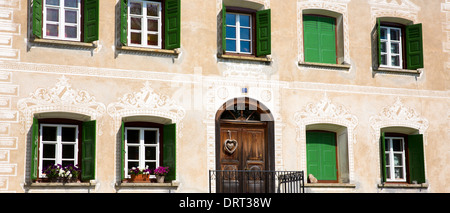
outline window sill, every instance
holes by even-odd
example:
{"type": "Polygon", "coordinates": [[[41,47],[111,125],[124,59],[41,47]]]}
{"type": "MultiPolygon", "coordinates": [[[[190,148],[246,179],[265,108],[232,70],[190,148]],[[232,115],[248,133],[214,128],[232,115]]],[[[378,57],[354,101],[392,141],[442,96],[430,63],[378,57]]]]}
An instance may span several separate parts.
{"type": "Polygon", "coordinates": [[[173,182],[159,183],[126,183],[124,182],[115,184],[115,188],[118,190],[123,189],[167,189],[165,190],[177,189],[180,184],[178,181],[171,181],[173,182]]]}
{"type": "Polygon", "coordinates": [[[50,45],[65,46],[69,46],[81,48],[96,48],[97,46],[97,45],[93,43],[89,43],[73,41],[54,40],[50,39],[43,39],[35,38],[30,41],[36,44],[45,45],[50,45]]]}
{"type": "Polygon", "coordinates": [[[218,54],[218,58],[226,59],[243,60],[252,61],[267,62],[271,62],[272,60],[273,59],[269,56],[261,57],[248,56],[242,55],[232,55],[222,54],[218,54]]]}
{"type": "Polygon", "coordinates": [[[96,184],[94,180],[90,182],[70,183],[50,182],[32,183],[24,186],[30,189],[45,188],[57,189],[55,188],[95,188],[96,184]]]}
{"type": "Polygon", "coordinates": [[[397,183],[381,183],[383,184],[378,184],[378,188],[397,188],[410,189],[417,188],[426,189],[430,186],[429,185],[428,183],[417,184],[413,184],[397,183]]]}
{"type": "Polygon", "coordinates": [[[179,49],[178,48],[173,50],[158,49],[139,47],[122,46],[118,46],[117,48],[118,50],[135,52],[150,53],[157,54],[174,55],[178,55],[181,53],[179,49]]]}
{"type": "Polygon", "coordinates": [[[305,183],[305,187],[308,188],[356,188],[356,186],[355,184],[345,183],[305,183]]]}
{"type": "Polygon", "coordinates": [[[323,69],[328,69],[349,70],[351,67],[351,65],[347,64],[331,64],[321,63],[303,62],[298,62],[298,65],[304,67],[318,68],[323,69]]]}
{"type": "Polygon", "coordinates": [[[385,73],[408,74],[421,74],[422,70],[421,69],[413,70],[404,69],[396,68],[391,68],[379,67],[373,70],[376,72],[385,73]]]}

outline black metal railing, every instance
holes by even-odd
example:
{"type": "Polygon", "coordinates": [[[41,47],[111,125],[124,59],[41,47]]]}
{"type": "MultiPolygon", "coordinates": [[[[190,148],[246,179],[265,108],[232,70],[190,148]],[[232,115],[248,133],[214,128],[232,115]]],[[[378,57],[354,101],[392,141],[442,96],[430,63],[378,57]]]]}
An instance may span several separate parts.
{"type": "Polygon", "coordinates": [[[210,194],[213,190],[214,186],[217,193],[304,193],[304,175],[303,171],[262,171],[240,170],[209,170],[209,180],[210,194]]]}

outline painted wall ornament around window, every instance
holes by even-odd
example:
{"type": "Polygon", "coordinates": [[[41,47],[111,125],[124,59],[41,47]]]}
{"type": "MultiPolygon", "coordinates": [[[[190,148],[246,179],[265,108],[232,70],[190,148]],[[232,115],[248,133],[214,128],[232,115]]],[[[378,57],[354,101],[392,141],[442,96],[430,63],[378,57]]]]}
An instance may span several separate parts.
{"type": "Polygon", "coordinates": [[[238,143],[235,139],[231,139],[231,132],[229,129],[228,132],[229,138],[224,141],[224,148],[227,153],[231,155],[232,154],[236,151],[238,144],[238,143]]]}

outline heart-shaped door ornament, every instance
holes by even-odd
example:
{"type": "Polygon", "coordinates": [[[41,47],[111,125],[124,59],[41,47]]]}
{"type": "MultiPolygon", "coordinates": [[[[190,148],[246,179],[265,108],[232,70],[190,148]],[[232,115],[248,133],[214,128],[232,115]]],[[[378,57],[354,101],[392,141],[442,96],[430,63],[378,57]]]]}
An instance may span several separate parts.
{"type": "Polygon", "coordinates": [[[236,151],[238,144],[237,140],[231,139],[231,132],[232,131],[228,130],[229,138],[224,141],[224,149],[227,153],[231,155],[232,154],[236,151]]]}

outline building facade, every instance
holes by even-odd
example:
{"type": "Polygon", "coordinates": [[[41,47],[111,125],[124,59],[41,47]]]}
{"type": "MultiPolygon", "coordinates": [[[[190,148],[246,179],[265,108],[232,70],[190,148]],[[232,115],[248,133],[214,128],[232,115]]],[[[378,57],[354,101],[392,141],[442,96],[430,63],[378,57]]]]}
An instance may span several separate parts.
{"type": "Polygon", "coordinates": [[[305,171],[306,192],[450,192],[450,146],[450,96],[449,92],[450,48],[450,1],[442,0],[151,0],[2,0],[0,7],[0,192],[205,192],[222,190],[214,181],[210,184],[209,172],[216,170],[284,171],[305,171]],[[159,166],[170,167],[165,183],[136,183],[130,180],[130,168],[155,168],[159,166]],[[80,174],[73,183],[50,183],[47,167],[54,164],[78,165],[80,174]]]}

